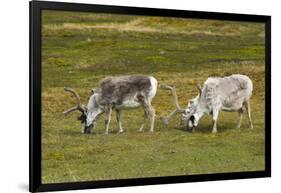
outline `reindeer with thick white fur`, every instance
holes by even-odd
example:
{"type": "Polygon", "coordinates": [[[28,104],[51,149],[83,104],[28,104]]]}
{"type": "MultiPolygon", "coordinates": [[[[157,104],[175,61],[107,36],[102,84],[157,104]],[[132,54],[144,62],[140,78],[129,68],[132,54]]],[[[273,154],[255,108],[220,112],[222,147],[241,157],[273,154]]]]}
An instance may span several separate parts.
{"type": "Polygon", "coordinates": [[[167,89],[171,90],[173,95],[174,102],[176,109],[166,117],[162,118],[162,122],[167,125],[172,117],[179,112],[181,115],[181,124],[186,124],[191,131],[198,125],[199,121],[203,116],[207,114],[211,114],[213,122],[212,133],[217,133],[217,121],[220,110],[231,112],[235,111],[238,112],[238,121],[237,128],[240,128],[243,112],[243,106],[245,106],[248,115],[249,123],[249,128],[253,128],[251,116],[250,99],[253,89],[253,85],[251,80],[248,76],[237,74],[225,77],[212,77],[207,79],[204,84],[202,88],[198,86],[199,93],[196,97],[189,101],[188,106],[184,109],[180,108],[177,97],[175,87],[176,86],[160,85],[160,88],[167,89]]]}

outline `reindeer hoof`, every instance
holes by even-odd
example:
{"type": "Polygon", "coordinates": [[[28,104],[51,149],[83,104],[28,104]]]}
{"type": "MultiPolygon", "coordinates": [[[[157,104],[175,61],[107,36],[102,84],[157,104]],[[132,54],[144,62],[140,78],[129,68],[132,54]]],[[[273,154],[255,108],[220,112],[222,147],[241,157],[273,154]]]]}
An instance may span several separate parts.
{"type": "Polygon", "coordinates": [[[187,128],[187,131],[191,133],[193,133],[193,128],[187,128]]]}
{"type": "Polygon", "coordinates": [[[253,125],[250,124],[248,127],[249,129],[253,129],[253,125]]]}
{"type": "Polygon", "coordinates": [[[91,132],[91,130],[87,129],[86,129],[81,133],[86,134],[90,134],[91,132]]]}
{"type": "Polygon", "coordinates": [[[143,132],[143,129],[139,129],[138,132],[141,133],[143,132]]]}
{"type": "Polygon", "coordinates": [[[218,131],[214,130],[213,129],[212,134],[216,134],[217,132],[218,131]]]}
{"type": "Polygon", "coordinates": [[[124,133],[124,130],[120,130],[122,131],[118,131],[118,134],[120,134],[124,133]]]}

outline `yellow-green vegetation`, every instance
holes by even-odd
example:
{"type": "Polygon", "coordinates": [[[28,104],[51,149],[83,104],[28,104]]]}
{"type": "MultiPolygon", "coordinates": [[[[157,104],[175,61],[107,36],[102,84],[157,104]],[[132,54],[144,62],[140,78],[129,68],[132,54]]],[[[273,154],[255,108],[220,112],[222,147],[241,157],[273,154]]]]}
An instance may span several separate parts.
{"type": "Polygon", "coordinates": [[[42,183],[50,183],[133,178],[157,176],[167,176],[264,170],[264,132],[265,128],[264,117],[264,25],[260,23],[236,22],[226,21],[137,16],[68,12],[43,11],[42,20],[42,160],[42,183]],[[161,123],[159,117],[165,115],[173,109],[171,92],[159,90],[153,102],[157,115],[155,133],[150,133],[147,126],[143,133],[136,132],[142,121],[142,109],[123,111],[123,126],[126,132],[122,134],[117,134],[117,126],[113,116],[108,137],[103,135],[104,129],[103,116],[99,121],[94,133],[89,135],[81,134],[81,125],[75,118],[80,114],[76,112],[66,117],[61,113],[75,104],[75,99],[63,90],[64,86],[76,89],[81,96],[83,103],[87,103],[91,88],[96,87],[100,79],[110,75],[140,74],[153,75],[159,82],[176,85],[181,106],[185,106],[188,100],[197,95],[196,85],[204,82],[209,76],[223,76],[238,73],[247,75],[253,80],[254,90],[251,102],[254,130],[247,129],[248,121],[245,115],[241,129],[235,129],[238,117],[237,113],[220,112],[217,134],[211,134],[211,119],[207,116],[203,118],[195,132],[191,134],[179,126],[179,120],[177,116],[166,128],[161,123]]]}

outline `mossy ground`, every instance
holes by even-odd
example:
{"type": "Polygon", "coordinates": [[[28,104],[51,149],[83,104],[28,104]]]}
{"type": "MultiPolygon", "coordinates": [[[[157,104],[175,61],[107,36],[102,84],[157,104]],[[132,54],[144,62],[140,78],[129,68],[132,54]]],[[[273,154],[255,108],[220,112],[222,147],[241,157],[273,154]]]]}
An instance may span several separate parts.
{"type": "Polygon", "coordinates": [[[42,24],[42,155],[42,183],[51,183],[130,178],[157,176],[166,176],[264,170],[264,132],[265,128],[264,119],[264,25],[260,23],[234,22],[227,21],[136,16],[48,11],[43,11],[42,24]],[[91,88],[96,87],[100,79],[110,75],[139,74],[153,75],[161,83],[176,84],[181,106],[185,106],[188,100],[197,95],[196,84],[202,83],[210,76],[222,76],[238,73],[247,75],[253,80],[254,90],[251,102],[254,130],[247,129],[248,121],[245,114],[241,129],[235,129],[237,118],[237,113],[220,112],[217,135],[211,134],[211,117],[204,117],[194,133],[189,133],[179,126],[177,116],[167,128],[161,124],[159,117],[166,114],[173,109],[172,98],[171,94],[164,90],[159,90],[153,102],[157,115],[155,134],[150,132],[148,123],[143,133],[137,132],[142,120],[143,111],[139,109],[123,112],[123,127],[127,131],[123,134],[117,134],[116,120],[112,119],[109,136],[103,135],[104,129],[103,117],[99,122],[93,134],[87,135],[81,134],[81,125],[76,119],[79,113],[74,113],[68,116],[63,116],[62,112],[75,104],[75,100],[62,90],[64,86],[75,88],[79,92],[84,103],[86,103],[91,88]]]}

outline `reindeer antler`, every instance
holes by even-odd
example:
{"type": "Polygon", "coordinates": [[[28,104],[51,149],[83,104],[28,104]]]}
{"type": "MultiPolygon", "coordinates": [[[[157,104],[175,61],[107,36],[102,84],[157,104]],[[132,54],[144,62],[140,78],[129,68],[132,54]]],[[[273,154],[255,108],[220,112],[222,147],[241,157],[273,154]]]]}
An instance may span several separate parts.
{"type": "Polygon", "coordinates": [[[178,113],[182,113],[185,112],[185,109],[183,109],[179,106],[178,99],[176,92],[176,87],[173,85],[169,86],[171,85],[160,84],[160,88],[163,89],[167,90],[171,90],[172,91],[174,106],[175,104],[176,109],[170,113],[167,117],[161,117],[161,120],[163,124],[168,125],[168,124],[170,120],[174,115],[178,113]]]}
{"type": "Polygon", "coordinates": [[[78,110],[83,113],[85,113],[86,109],[82,103],[81,102],[80,97],[76,91],[70,88],[64,87],[64,89],[67,93],[68,92],[72,93],[75,98],[76,98],[77,102],[77,106],[71,108],[63,112],[64,115],[67,115],[72,112],[76,110],[78,110]]]}

